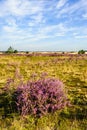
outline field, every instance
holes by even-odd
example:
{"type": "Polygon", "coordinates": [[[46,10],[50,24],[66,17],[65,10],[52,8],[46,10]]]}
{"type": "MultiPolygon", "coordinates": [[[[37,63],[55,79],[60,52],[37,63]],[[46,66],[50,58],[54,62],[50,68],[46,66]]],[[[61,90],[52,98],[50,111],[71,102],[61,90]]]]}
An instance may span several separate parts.
{"type": "Polygon", "coordinates": [[[87,55],[85,54],[81,55],[75,54],[54,54],[56,53],[50,54],[38,54],[32,53],[34,54],[27,54],[21,55],[13,54],[1,54],[0,57],[0,130],[51,130],[87,130],[87,55]],[[58,79],[63,82],[64,86],[65,86],[65,90],[67,93],[68,100],[70,101],[70,106],[58,111],[44,115],[40,118],[34,117],[30,115],[23,117],[17,113],[12,109],[10,105],[10,100],[11,102],[9,91],[7,95],[5,95],[4,90],[4,89],[10,80],[14,80],[14,83],[10,84],[10,89],[12,88],[13,89],[18,86],[21,82],[25,83],[29,80],[37,80],[44,74],[46,74],[46,78],[47,77],[58,79]]]}

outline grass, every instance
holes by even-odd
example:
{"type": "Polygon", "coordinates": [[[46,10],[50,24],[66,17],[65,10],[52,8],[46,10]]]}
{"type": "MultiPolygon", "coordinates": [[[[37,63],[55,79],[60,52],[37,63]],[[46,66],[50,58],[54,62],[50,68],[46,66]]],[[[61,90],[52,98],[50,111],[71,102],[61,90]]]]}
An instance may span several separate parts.
{"type": "Polygon", "coordinates": [[[73,55],[75,56],[69,55],[49,56],[48,55],[44,56],[43,55],[37,56],[33,56],[25,55],[21,56],[15,55],[0,55],[0,130],[18,130],[16,129],[23,130],[87,130],[87,123],[86,125],[87,119],[87,69],[87,55],[73,55]],[[11,95],[7,95],[3,94],[3,89],[5,86],[8,79],[13,79],[16,81],[9,87],[17,86],[20,82],[20,80],[24,82],[28,82],[26,81],[31,80],[39,79],[40,75],[44,72],[46,72],[49,77],[54,77],[59,79],[65,84],[65,88],[68,94],[68,97],[72,105],[73,106],[67,109],[66,107],[63,111],[59,112],[59,111],[55,113],[46,115],[39,119],[30,116],[30,115],[24,118],[24,119],[14,112],[10,113],[9,110],[10,106],[8,106],[7,101],[11,101],[10,96],[11,95]],[[5,114],[6,112],[7,116],[5,118],[5,114]],[[34,75],[38,75],[35,78],[34,75]]]}

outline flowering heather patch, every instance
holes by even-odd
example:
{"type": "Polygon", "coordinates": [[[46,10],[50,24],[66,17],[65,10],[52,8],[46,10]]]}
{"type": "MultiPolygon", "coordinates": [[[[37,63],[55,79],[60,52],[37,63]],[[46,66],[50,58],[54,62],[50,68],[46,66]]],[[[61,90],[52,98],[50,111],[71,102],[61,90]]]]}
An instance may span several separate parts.
{"type": "Polygon", "coordinates": [[[65,94],[63,86],[64,86],[62,82],[56,79],[50,78],[42,78],[37,81],[32,81],[31,83],[29,80],[27,84],[23,84],[21,85],[16,89],[15,94],[17,100],[17,104],[18,110],[22,116],[29,114],[34,115],[38,117],[40,117],[45,114],[48,113],[55,112],[56,110],[60,110],[65,107],[68,103],[67,98],[65,94]]]}

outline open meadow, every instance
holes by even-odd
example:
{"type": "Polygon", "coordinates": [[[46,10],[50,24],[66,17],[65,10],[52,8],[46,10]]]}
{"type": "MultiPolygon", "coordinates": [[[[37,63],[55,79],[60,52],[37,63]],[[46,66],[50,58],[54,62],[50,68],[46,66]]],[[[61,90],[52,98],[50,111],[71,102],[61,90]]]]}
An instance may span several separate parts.
{"type": "MultiPolygon", "coordinates": [[[[65,54],[49,53],[45,54],[45,53],[41,54],[37,53],[34,53],[30,54],[23,54],[25,55],[17,54],[1,54],[0,57],[0,130],[87,130],[87,55],[85,54],[65,54]],[[50,82],[50,80],[48,79],[56,79],[64,84],[64,92],[66,93],[68,102],[69,105],[62,105],[66,107],[64,107],[60,109],[59,108],[55,111],[47,110],[45,114],[41,112],[43,111],[37,112],[43,114],[38,116],[36,115],[38,114],[31,111],[25,112],[21,107],[19,104],[20,112],[15,105],[17,105],[15,98],[16,98],[15,93],[17,91],[18,91],[17,87],[20,86],[24,87],[25,84],[29,84],[30,86],[30,82],[38,83],[34,81],[41,81],[41,83],[45,83],[42,81],[50,82]]],[[[25,87],[25,91],[26,91],[30,90],[25,87]]],[[[28,103],[25,103],[26,107],[30,107],[26,104],[28,103]]],[[[52,110],[54,110],[54,108],[52,105],[52,110]]],[[[21,96],[21,100],[20,103],[22,101],[22,97],[21,96]]],[[[26,98],[25,102],[26,102],[28,102],[26,98]]],[[[56,86],[53,83],[54,87],[56,86]]],[[[20,104],[23,105],[23,102],[20,104]]],[[[16,93],[19,94],[21,93],[16,93]]],[[[34,99],[33,102],[35,101],[34,99]]]]}

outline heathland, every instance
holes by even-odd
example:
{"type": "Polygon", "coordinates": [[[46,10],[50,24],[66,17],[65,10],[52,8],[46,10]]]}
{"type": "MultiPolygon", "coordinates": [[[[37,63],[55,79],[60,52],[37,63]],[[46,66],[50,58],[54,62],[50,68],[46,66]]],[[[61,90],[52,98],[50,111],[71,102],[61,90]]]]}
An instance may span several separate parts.
{"type": "MultiPolygon", "coordinates": [[[[87,130],[87,54],[68,54],[48,53],[28,53],[24,54],[0,54],[0,130],[53,130],[87,130]],[[39,99],[38,98],[34,100],[30,99],[28,95],[26,100],[25,98],[26,105],[25,109],[27,108],[26,112],[23,105],[22,98],[21,96],[21,101],[18,100],[20,104],[19,103],[20,110],[14,105],[18,106],[16,101],[17,101],[15,94],[16,91],[18,95],[20,98],[20,92],[25,95],[24,96],[29,93],[24,91],[32,91],[33,94],[36,90],[36,84],[38,84],[43,87],[44,81],[48,91],[48,83],[51,84],[51,88],[54,92],[52,99],[49,96],[49,103],[47,98],[43,109],[42,109],[44,102],[43,104],[39,103],[38,108],[36,105],[34,109],[36,113],[32,112],[33,111],[33,105],[30,108],[29,105],[33,104],[34,101],[36,104],[39,99]],[[54,106],[52,106],[51,110],[48,110],[49,104],[53,105],[53,100],[58,98],[58,94],[55,98],[55,92],[54,89],[58,82],[63,84],[64,88],[64,93],[66,94],[69,106],[64,104],[68,104],[63,100],[61,103],[59,100],[55,101],[54,105],[59,105],[56,108],[56,110],[54,106]],[[26,89],[26,83],[29,87],[31,84],[32,81],[33,90],[31,90],[31,88],[26,89]],[[17,90],[20,85],[22,87],[21,91],[17,90]],[[62,109],[59,109],[59,106],[62,103],[64,107],[60,107],[62,109]],[[41,117],[37,115],[42,114],[41,117]],[[31,101],[30,104],[27,102],[31,101]],[[55,81],[59,81],[57,82],[55,84],[55,81]],[[41,109],[40,108],[40,104],[41,106],[42,104],[41,109]],[[39,112],[36,111],[39,110],[39,112]],[[25,114],[22,113],[25,112],[25,114]],[[31,110],[32,107],[32,111],[31,110]]],[[[45,93],[41,94],[43,90],[39,91],[40,87],[37,90],[40,95],[40,98],[43,98],[44,94],[45,93]]],[[[56,90],[61,93],[59,93],[60,97],[64,96],[61,90],[60,90],[56,88],[56,90]]],[[[49,88],[50,92],[52,91],[49,88]]],[[[40,100],[41,102],[44,100],[40,100]]]]}

